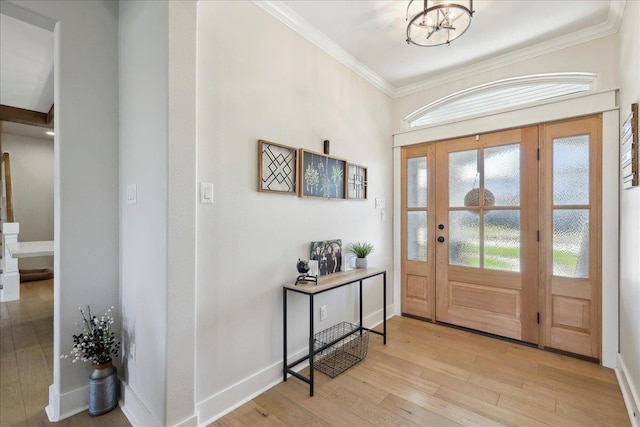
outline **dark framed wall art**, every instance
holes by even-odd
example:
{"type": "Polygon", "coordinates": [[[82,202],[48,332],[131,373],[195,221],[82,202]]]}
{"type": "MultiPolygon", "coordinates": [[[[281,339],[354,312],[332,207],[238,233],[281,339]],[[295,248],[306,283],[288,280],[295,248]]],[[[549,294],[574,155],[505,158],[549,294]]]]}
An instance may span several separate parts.
{"type": "Polygon", "coordinates": [[[297,195],[297,181],[298,159],[297,150],[294,148],[268,141],[262,140],[258,140],[258,191],[263,192],[268,192],[297,195]]]}
{"type": "Polygon", "coordinates": [[[366,167],[349,163],[347,168],[348,172],[347,183],[347,198],[353,200],[367,200],[367,169],[366,167]]]}
{"type": "Polygon", "coordinates": [[[333,199],[345,199],[345,179],[347,162],[345,160],[310,151],[303,149],[299,149],[299,176],[298,195],[301,197],[309,197],[333,199]]]}

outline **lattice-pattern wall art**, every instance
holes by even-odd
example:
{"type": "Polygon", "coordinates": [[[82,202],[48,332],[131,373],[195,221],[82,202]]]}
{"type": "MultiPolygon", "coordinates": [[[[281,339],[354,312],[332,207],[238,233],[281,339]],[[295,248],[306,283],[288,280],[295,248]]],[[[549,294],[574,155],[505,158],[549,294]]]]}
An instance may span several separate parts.
{"type": "Polygon", "coordinates": [[[348,167],[347,194],[347,199],[360,200],[367,200],[367,168],[359,165],[349,164],[348,167]]]}
{"type": "Polygon", "coordinates": [[[258,191],[263,192],[270,192],[297,195],[297,164],[298,160],[297,153],[297,149],[276,143],[263,140],[258,140],[258,191]]]}

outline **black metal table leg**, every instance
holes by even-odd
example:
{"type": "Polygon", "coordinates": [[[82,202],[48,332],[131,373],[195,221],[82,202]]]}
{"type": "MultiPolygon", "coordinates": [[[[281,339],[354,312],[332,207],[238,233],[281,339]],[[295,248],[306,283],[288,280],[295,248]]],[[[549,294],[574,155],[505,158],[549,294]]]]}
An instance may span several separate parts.
{"type": "Polygon", "coordinates": [[[310,383],[310,397],[314,396],[314,297],[312,293],[310,296],[310,322],[309,339],[309,363],[310,373],[309,377],[310,383]]]}
{"type": "Polygon", "coordinates": [[[383,274],[383,344],[386,345],[387,333],[387,323],[386,325],[387,320],[386,311],[387,303],[387,299],[386,295],[387,291],[386,282],[386,270],[383,274]]]}
{"type": "Polygon", "coordinates": [[[287,353],[287,288],[283,288],[283,381],[287,381],[288,360],[287,353]]]}
{"type": "Polygon", "coordinates": [[[359,282],[359,325],[361,329],[363,326],[363,282],[361,279],[359,282]]]}

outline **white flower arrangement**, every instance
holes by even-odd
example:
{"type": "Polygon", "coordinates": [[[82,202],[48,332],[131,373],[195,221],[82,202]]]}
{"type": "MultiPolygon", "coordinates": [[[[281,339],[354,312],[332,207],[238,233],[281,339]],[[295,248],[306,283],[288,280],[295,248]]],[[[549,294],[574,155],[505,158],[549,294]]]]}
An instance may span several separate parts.
{"type": "Polygon", "coordinates": [[[113,330],[114,320],[111,313],[114,308],[113,306],[108,309],[104,316],[99,317],[93,316],[89,305],[86,312],[81,308],[78,308],[83,318],[82,325],[76,323],[76,325],[81,326],[82,330],[81,334],[73,335],[74,343],[73,347],[70,353],[66,355],[62,355],[61,358],[73,358],[72,363],[79,361],[85,362],[89,361],[97,365],[106,363],[112,361],[112,356],[117,357],[120,347],[120,342],[116,342],[115,333],[113,330]]]}

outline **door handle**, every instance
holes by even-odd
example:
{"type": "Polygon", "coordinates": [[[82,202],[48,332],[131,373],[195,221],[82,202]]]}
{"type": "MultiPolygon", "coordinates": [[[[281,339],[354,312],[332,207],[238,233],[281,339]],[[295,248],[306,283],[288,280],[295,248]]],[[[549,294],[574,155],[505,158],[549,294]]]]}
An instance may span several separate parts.
{"type": "Polygon", "coordinates": [[[445,238],[443,236],[439,236],[437,239],[437,241],[441,243],[445,241],[445,238]]]}

